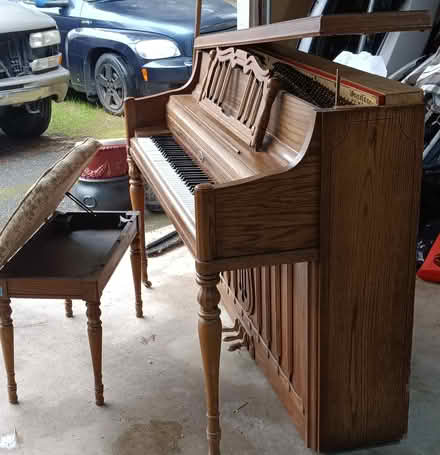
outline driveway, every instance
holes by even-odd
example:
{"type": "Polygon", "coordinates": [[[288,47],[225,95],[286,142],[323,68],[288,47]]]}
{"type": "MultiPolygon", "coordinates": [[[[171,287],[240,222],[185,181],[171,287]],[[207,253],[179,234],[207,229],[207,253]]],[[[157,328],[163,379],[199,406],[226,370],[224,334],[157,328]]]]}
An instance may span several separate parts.
{"type": "MultiPolygon", "coordinates": [[[[81,137],[51,136],[43,136],[36,139],[24,141],[13,140],[0,133],[0,231],[6,223],[27,191],[46,169],[68,152],[81,137]]],[[[147,232],[147,242],[152,241],[173,230],[167,217],[163,214],[151,214],[147,212],[145,228],[147,232]]],[[[60,206],[60,210],[77,211],[82,210],[65,197],[60,206]]]]}
{"type": "Polygon", "coordinates": [[[46,169],[65,154],[80,138],[45,136],[33,140],[23,141],[13,140],[5,136],[0,133],[0,230],[4,225],[12,214],[25,193],[46,169]]]}

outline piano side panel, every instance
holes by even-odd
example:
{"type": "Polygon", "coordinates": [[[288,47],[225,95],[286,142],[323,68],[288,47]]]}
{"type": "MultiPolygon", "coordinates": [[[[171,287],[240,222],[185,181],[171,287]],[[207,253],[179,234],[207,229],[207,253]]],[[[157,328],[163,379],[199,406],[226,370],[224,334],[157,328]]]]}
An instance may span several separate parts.
{"type": "Polygon", "coordinates": [[[311,292],[312,287],[318,288],[318,281],[309,284],[309,274],[310,264],[306,263],[262,267],[246,270],[223,273],[220,287],[223,304],[233,320],[238,319],[241,325],[252,340],[250,350],[255,356],[255,360],[269,380],[292,417],[302,437],[307,437],[306,425],[308,392],[307,385],[307,366],[308,308],[312,299],[311,292]],[[252,279],[243,278],[247,276],[252,279]]]}
{"type": "Polygon", "coordinates": [[[313,145],[307,150],[304,158],[296,167],[282,173],[263,177],[259,179],[215,188],[216,212],[215,236],[216,240],[216,258],[224,258],[319,247],[319,239],[320,157],[313,145]]]}
{"type": "Polygon", "coordinates": [[[319,447],[322,451],[341,450],[400,440],[407,433],[409,395],[409,382],[414,302],[416,236],[421,177],[421,160],[423,149],[423,104],[408,107],[361,109],[350,114],[341,111],[323,113],[323,159],[322,163],[321,264],[322,285],[320,291],[319,339],[320,367],[319,447]]]}

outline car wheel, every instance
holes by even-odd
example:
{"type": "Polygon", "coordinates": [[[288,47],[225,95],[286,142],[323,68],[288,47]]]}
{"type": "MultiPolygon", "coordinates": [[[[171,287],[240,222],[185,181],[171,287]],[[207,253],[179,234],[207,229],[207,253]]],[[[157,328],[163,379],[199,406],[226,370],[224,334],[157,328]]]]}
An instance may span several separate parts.
{"type": "Polygon", "coordinates": [[[95,72],[96,91],[100,102],[106,111],[114,115],[122,115],[124,107],[124,98],[135,95],[135,90],[133,84],[133,78],[130,77],[128,67],[122,58],[116,54],[106,53],[101,56],[96,63],[95,72]]]}
{"type": "Polygon", "coordinates": [[[42,135],[47,129],[50,123],[52,108],[50,99],[46,98],[37,102],[33,103],[33,110],[40,112],[30,113],[24,106],[18,107],[9,107],[5,115],[0,121],[0,127],[9,137],[32,138],[42,135]]]}

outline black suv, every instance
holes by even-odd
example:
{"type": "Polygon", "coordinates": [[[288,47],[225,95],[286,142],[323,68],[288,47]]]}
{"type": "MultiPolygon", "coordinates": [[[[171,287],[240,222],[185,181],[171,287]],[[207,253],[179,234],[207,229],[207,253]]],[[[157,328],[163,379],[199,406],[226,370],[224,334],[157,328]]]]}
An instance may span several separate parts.
{"type": "MultiPolygon", "coordinates": [[[[192,54],[196,0],[23,0],[28,4],[34,5],[55,19],[61,34],[61,46],[65,67],[71,71],[71,85],[75,90],[86,93],[89,98],[97,97],[105,109],[111,113],[118,114],[123,111],[123,101],[125,97],[152,94],[181,85],[189,78],[192,70],[192,54]]],[[[204,0],[203,5],[201,33],[204,33],[236,28],[236,9],[231,0],[204,0]]]]}

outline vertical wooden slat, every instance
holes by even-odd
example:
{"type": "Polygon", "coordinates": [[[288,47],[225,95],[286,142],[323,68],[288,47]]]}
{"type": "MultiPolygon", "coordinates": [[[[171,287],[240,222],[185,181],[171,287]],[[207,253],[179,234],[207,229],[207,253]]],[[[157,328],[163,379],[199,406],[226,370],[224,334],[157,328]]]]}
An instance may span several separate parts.
{"type": "Polygon", "coordinates": [[[308,264],[308,283],[307,322],[307,332],[306,336],[307,344],[307,376],[305,381],[307,388],[304,395],[308,417],[307,420],[305,440],[309,447],[316,451],[320,451],[319,434],[319,388],[320,384],[319,377],[319,337],[318,333],[319,329],[319,317],[320,311],[319,290],[320,286],[319,271],[319,265],[316,261],[308,264]]]}
{"type": "Polygon", "coordinates": [[[254,102],[251,113],[248,119],[246,124],[248,128],[252,128],[254,126],[258,111],[260,107],[261,100],[263,95],[263,83],[258,83],[258,90],[254,102]]]}
{"type": "Polygon", "coordinates": [[[228,62],[223,62],[220,68],[220,72],[215,91],[213,99],[213,101],[217,103],[224,84],[225,78],[228,70],[229,64],[228,62]]]}
{"type": "Polygon", "coordinates": [[[271,344],[271,324],[270,301],[270,267],[266,266],[261,268],[262,294],[262,335],[265,342],[270,350],[271,344]]]}
{"type": "Polygon", "coordinates": [[[306,353],[305,349],[306,343],[306,332],[308,296],[308,283],[307,262],[293,265],[293,280],[295,284],[293,291],[293,295],[295,303],[293,311],[294,353],[293,375],[292,380],[295,389],[302,397],[305,390],[306,372],[306,353]]]}
{"type": "Polygon", "coordinates": [[[255,79],[254,73],[250,73],[248,79],[244,93],[237,113],[237,119],[240,120],[244,112],[248,99],[251,88],[255,79]]]}
{"type": "Polygon", "coordinates": [[[271,349],[272,353],[279,362],[281,355],[281,287],[280,283],[281,275],[281,269],[279,265],[270,266],[271,280],[271,303],[270,301],[272,336],[272,347],[271,349]]]}
{"type": "Polygon", "coordinates": [[[221,90],[218,101],[218,103],[220,106],[223,102],[232,74],[232,65],[229,63],[227,67],[227,71],[221,90]]]}
{"type": "Polygon", "coordinates": [[[207,93],[208,93],[207,97],[212,100],[213,95],[214,95],[217,84],[217,83],[221,68],[221,63],[215,60],[212,66],[212,72],[208,87],[207,88],[207,93]]]}
{"type": "Polygon", "coordinates": [[[241,120],[243,124],[247,121],[254,106],[256,94],[258,89],[259,84],[258,80],[254,77],[250,90],[243,116],[241,120]]]}
{"type": "Polygon", "coordinates": [[[261,268],[254,268],[254,273],[255,290],[255,313],[256,321],[255,321],[258,332],[260,335],[262,332],[262,287],[261,272],[261,268]]]}
{"type": "Polygon", "coordinates": [[[294,351],[293,310],[295,303],[293,297],[293,266],[290,264],[281,266],[281,306],[282,338],[282,345],[281,368],[291,381],[293,373],[293,365],[294,351]]]}
{"type": "Polygon", "coordinates": [[[234,293],[234,297],[237,298],[238,294],[237,289],[238,288],[237,283],[237,271],[235,270],[231,272],[231,286],[232,288],[234,293]]]}
{"type": "MultiPolygon", "coordinates": [[[[212,78],[212,74],[216,53],[213,49],[209,54],[209,59],[208,68],[205,75],[200,93],[199,100],[200,101],[205,97],[207,97],[208,92],[209,82],[212,78]]],[[[194,66],[194,61],[193,64],[194,66]]]]}

